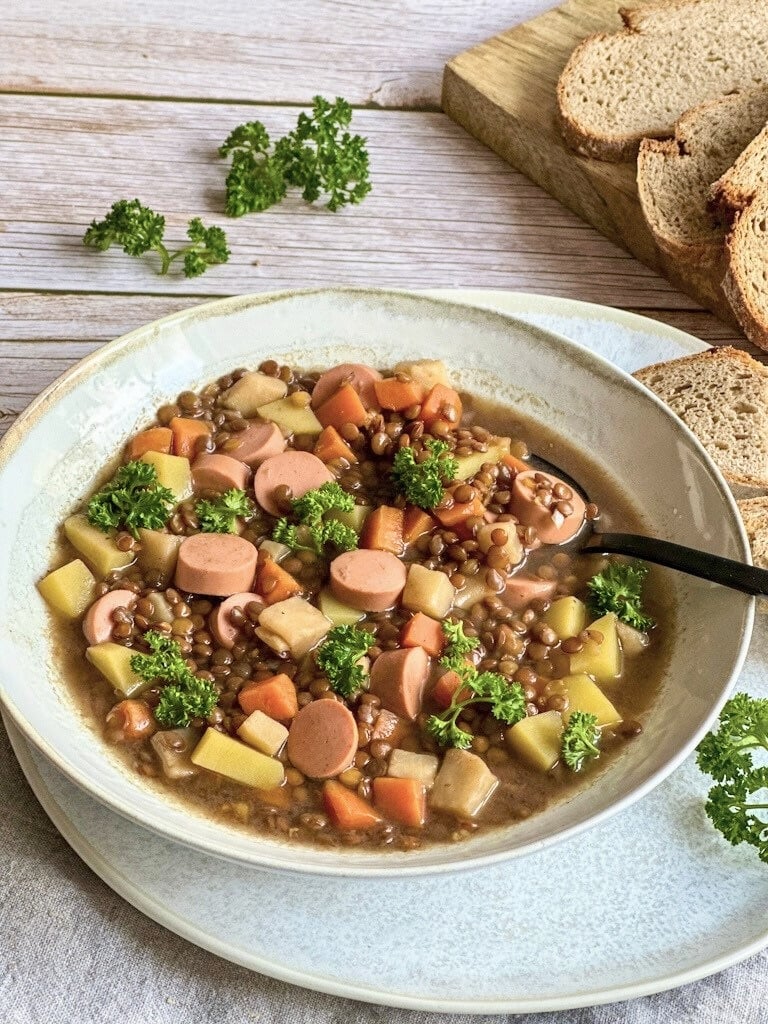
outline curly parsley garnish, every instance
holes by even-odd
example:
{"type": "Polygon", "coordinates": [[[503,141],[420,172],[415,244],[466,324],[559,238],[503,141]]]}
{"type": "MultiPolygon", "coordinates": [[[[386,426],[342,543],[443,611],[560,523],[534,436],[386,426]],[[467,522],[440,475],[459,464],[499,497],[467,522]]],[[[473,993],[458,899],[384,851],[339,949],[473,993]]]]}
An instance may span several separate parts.
{"type": "Polygon", "coordinates": [[[466,656],[478,647],[479,641],[477,637],[467,637],[464,632],[463,622],[459,621],[455,623],[449,620],[442,621],[442,629],[447,639],[447,643],[440,658],[440,663],[447,668],[460,674],[467,667],[466,656]]]}
{"type": "Polygon", "coordinates": [[[128,256],[139,257],[150,251],[158,252],[161,260],[159,275],[166,275],[174,261],[182,258],[184,274],[188,278],[200,276],[212,265],[227,263],[230,255],[225,234],[221,228],[214,226],[206,228],[200,218],[194,218],[188,223],[187,234],[191,244],[182,247],[175,251],[170,251],[164,243],[165,218],[142,204],[138,199],[130,200],[123,199],[114,203],[102,221],[92,221],[83,238],[84,244],[104,252],[113,244],[119,245],[128,256]]]}
{"type": "Polygon", "coordinates": [[[120,528],[128,530],[134,537],[138,538],[138,528],[157,530],[165,526],[175,501],[172,491],[159,484],[155,467],[151,464],[140,460],[134,460],[120,467],[112,479],[91,498],[87,507],[87,519],[92,525],[105,532],[120,528]]]}
{"type": "Polygon", "coordinates": [[[424,447],[429,454],[422,462],[418,460],[413,448],[409,446],[399,449],[394,458],[392,466],[392,480],[397,491],[404,496],[409,503],[428,510],[437,506],[443,498],[444,484],[453,479],[458,471],[458,465],[455,459],[449,456],[450,447],[446,442],[433,438],[427,438],[424,442],[424,447]]]}
{"type": "Polygon", "coordinates": [[[235,533],[237,519],[248,517],[254,510],[254,505],[243,490],[232,488],[212,500],[202,499],[196,503],[195,508],[201,532],[230,533],[235,533]]]}
{"type": "Polygon", "coordinates": [[[366,674],[360,662],[375,641],[374,635],[368,632],[349,625],[340,625],[332,628],[328,633],[317,654],[317,665],[325,673],[334,692],[346,698],[352,697],[364,686],[366,674]]]}
{"type": "Polygon", "coordinates": [[[480,672],[466,664],[458,674],[463,682],[455,691],[450,705],[446,710],[428,718],[426,722],[426,729],[440,745],[467,749],[471,744],[473,736],[459,727],[457,721],[464,709],[474,704],[485,703],[490,706],[491,715],[510,726],[526,717],[524,690],[518,682],[509,683],[502,675],[491,672],[480,672]],[[462,697],[468,691],[470,695],[462,697]]]}
{"type": "Polygon", "coordinates": [[[599,756],[600,729],[597,724],[598,720],[596,715],[581,711],[574,711],[570,716],[568,724],[563,733],[561,741],[561,749],[564,762],[572,771],[577,772],[582,770],[586,762],[599,756]]]}
{"type": "Polygon", "coordinates": [[[612,563],[602,572],[587,582],[587,602],[591,610],[598,616],[613,612],[620,619],[629,625],[643,632],[648,630],[654,626],[654,620],[644,613],[642,607],[642,587],[649,568],[640,562],[632,563],[612,563]]]}
{"type": "Polygon", "coordinates": [[[298,524],[289,523],[287,518],[280,518],[273,529],[272,539],[289,547],[293,550],[308,550],[323,555],[327,544],[341,551],[354,550],[358,545],[358,537],[354,530],[335,519],[327,520],[323,518],[330,511],[351,512],[355,506],[354,498],[334,481],[330,481],[294,500],[291,505],[292,513],[298,520],[298,524]]]}
{"type": "Polygon", "coordinates": [[[132,657],[130,663],[132,670],[148,682],[160,682],[164,683],[154,715],[159,723],[169,728],[186,727],[194,718],[206,719],[218,702],[218,693],[211,682],[198,678],[190,671],[178,643],[170,637],[157,631],[148,631],[144,638],[150,648],[151,654],[138,653],[132,657]]]}

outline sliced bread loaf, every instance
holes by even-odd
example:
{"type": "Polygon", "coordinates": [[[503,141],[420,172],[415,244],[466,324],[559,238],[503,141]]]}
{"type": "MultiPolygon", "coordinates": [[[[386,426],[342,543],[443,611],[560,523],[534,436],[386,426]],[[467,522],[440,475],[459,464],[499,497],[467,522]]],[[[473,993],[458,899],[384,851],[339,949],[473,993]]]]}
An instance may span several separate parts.
{"type": "Polygon", "coordinates": [[[731,224],[737,213],[747,207],[761,188],[768,185],[768,124],[744,149],[711,187],[709,195],[709,207],[723,224],[731,224]]]}
{"type": "Polygon", "coordinates": [[[763,568],[768,568],[768,497],[754,497],[741,500],[737,503],[749,540],[754,564],[763,568]]]}
{"type": "Polygon", "coordinates": [[[616,162],[633,159],[643,137],[663,138],[672,135],[675,122],[684,112],[708,100],[740,90],[768,84],[768,3],[764,0],[674,0],[666,5],[620,11],[626,27],[620,32],[590,36],[574,50],[558,81],[557,95],[561,127],[567,143],[582,154],[616,162]]]}
{"type": "Polygon", "coordinates": [[[747,207],[737,213],[731,231],[726,240],[726,252],[727,266],[723,287],[732,308],[747,337],[758,347],[768,350],[768,186],[758,190],[747,207]]]}
{"type": "Polygon", "coordinates": [[[655,392],[689,427],[707,450],[730,484],[748,488],[768,489],[768,369],[744,352],[731,347],[721,347],[641,369],[634,374],[635,378],[655,392]]]}
{"type": "Polygon", "coordinates": [[[659,248],[674,259],[716,266],[722,264],[725,229],[715,224],[708,208],[708,196],[711,185],[728,169],[768,122],[768,86],[708,101],[685,113],[676,123],[673,138],[666,140],[646,139],[641,142],[638,157],[637,184],[642,210],[659,248]]]}

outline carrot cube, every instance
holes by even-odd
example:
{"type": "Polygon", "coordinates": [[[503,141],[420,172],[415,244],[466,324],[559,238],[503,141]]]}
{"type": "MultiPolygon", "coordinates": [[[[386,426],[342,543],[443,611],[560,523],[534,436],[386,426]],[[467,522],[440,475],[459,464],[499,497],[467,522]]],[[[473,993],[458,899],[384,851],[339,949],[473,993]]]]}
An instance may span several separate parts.
{"type": "Polygon", "coordinates": [[[470,502],[456,503],[447,508],[435,508],[434,513],[444,527],[455,527],[471,517],[483,517],[486,511],[482,501],[476,493],[474,498],[470,502]]]}
{"type": "Polygon", "coordinates": [[[463,410],[462,402],[458,392],[454,389],[438,383],[431,390],[422,404],[420,418],[428,425],[439,419],[445,420],[449,427],[455,427],[460,421],[463,410]]]}
{"type": "Polygon", "coordinates": [[[436,682],[431,694],[432,699],[440,708],[444,709],[450,706],[455,694],[461,689],[457,699],[462,700],[466,699],[472,695],[468,688],[463,688],[463,682],[460,676],[455,671],[449,670],[442,675],[436,682]]]}
{"type": "Polygon", "coordinates": [[[340,430],[345,423],[351,423],[358,427],[363,425],[367,418],[367,412],[357,392],[348,382],[340,388],[315,410],[316,417],[323,427],[332,426],[340,430]]]}
{"type": "Polygon", "coordinates": [[[373,794],[374,804],[384,817],[407,826],[419,827],[424,825],[426,818],[426,790],[424,784],[414,779],[390,777],[378,777],[373,780],[373,794]]]}
{"type": "Polygon", "coordinates": [[[402,626],[400,637],[400,644],[404,647],[414,647],[421,646],[431,657],[438,657],[442,652],[446,642],[446,638],[440,622],[421,612],[418,612],[402,626]]]}
{"type": "Polygon", "coordinates": [[[403,539],[405,543],[412,543],[420,537],[427,533],[431,532],[437,525],[433,517],[423,510],[416,506],[409,506],[404,510],[403,531],[403,539]]]}
{"type": "Polygon", "coordinates": [[[404,517],[403,510],[395,507],[387,506],[380,506],[367,516],[360,535],[360,548],[388,551],[399,556],[404,551],[403,532],[403,523],[404,517]]]}
{"type": "Polygon", "coordinates": [[[324,808],[331,822],[340,829],[359,830],[366,830],[380,823],[381,817],[370,804],[340,782],[333,780],[329,780],[324,783],[322,794],[324,808]]]}
{"type": "Polygon", "coordinates": [[[275,604],[301,593],[303,588],[294,577],[273,560],[262,556],[257,567],[255,583],[255,592],[264,599],[267,605],[275,604]]]}
{"type": "Polygon", "coordinates": [[[173,434],[173,455],[192,459],[197,453],[196,444],[199,438],[208,436],[211,432],[211,426],[210,421],[179,417],[174,417],[170,423],[170,428],[173,434]]]}
{"type": "Polygon", "coordinates": [[[145,454],[149,452],[156,452],[166,454],[170,454],[173,443],[173,434],[169,428],[161,427],[154,427],[138,433],[129,443],[127,453],[130,460],[140,459],[145,454]]]}
{"type": "Polygon", "coordinates": [[[343,439],[334,426],[326,426],[319,435],[315,444],[314,453],[322,462],[327,463],[340,458],[346,459],[350,464],[358,462],[358,458],[349,446],[343,439]]]}
{"type": "Polygon", "coordinates": [[[401,411],[420,404],[424,396],[424,387],[415,381],[401,381],[396,378],[387,378],[374,383],[374,388],[379,405],[385,410],[401,411]]]}
{"type": "Polygon", "coordinates": [[[238,701],[243,712],[249,715],[258,710],[269,717],[281,722],[290,721],[298,712],[298,705],[296,689],[292,680],[286,674],[282,673],[265,680],[247,683],[238,694],[238,701]]]}

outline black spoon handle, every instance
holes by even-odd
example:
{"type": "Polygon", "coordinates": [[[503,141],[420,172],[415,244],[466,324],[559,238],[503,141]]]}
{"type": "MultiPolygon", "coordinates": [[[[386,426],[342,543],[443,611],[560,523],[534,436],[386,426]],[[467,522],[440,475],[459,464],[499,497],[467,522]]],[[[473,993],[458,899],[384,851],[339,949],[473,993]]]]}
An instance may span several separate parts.
{"type": "Polygon", "coordinates": [[[617,533],[594,534],[580,552],[584,553],[612,553],[626,555],[671,568],[752,595],[768,595],[768,571],[716,555],[661,540],[638,535],[617,533]]]}

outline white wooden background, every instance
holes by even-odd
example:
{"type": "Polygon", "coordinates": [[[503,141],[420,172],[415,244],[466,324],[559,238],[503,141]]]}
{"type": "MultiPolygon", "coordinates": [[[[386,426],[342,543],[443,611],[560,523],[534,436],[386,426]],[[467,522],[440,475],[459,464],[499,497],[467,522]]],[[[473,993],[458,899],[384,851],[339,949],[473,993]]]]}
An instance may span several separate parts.
{"type": "Polygon", "coordinates": [[[142,323],[206,298],[283,287],[348,284],[413,287],[484,286],[560,295],[632,309],[681,327],[712,343],[736,340],[734,332],[587,226],[447,119],[438,110],[442,67],[451,55],[553,5],[545,0],[266,0],[178,0],[170,4],[141,0],[12,0],[4,6],[0,41],[0,433],[43,387],[92,348],[142,323]],[[287,128],[315,93],[343,96],[357,107],[352,126],[368,137],[374,189],[362,205],[334,215],[290,201],[268,212],[229,222],[222,214],[224,167],[215,150],[234,125],[258,117],[274,132],[287,128]],[[187,219],[196,214],[226,227],[234,250],[230,263],[194,280],[157,277],[148,265],[115,251],[100,255],[82,247],[84,228],[118,198],[135,196],[166,215],[169,239],[181,238],[187,219]]]}

